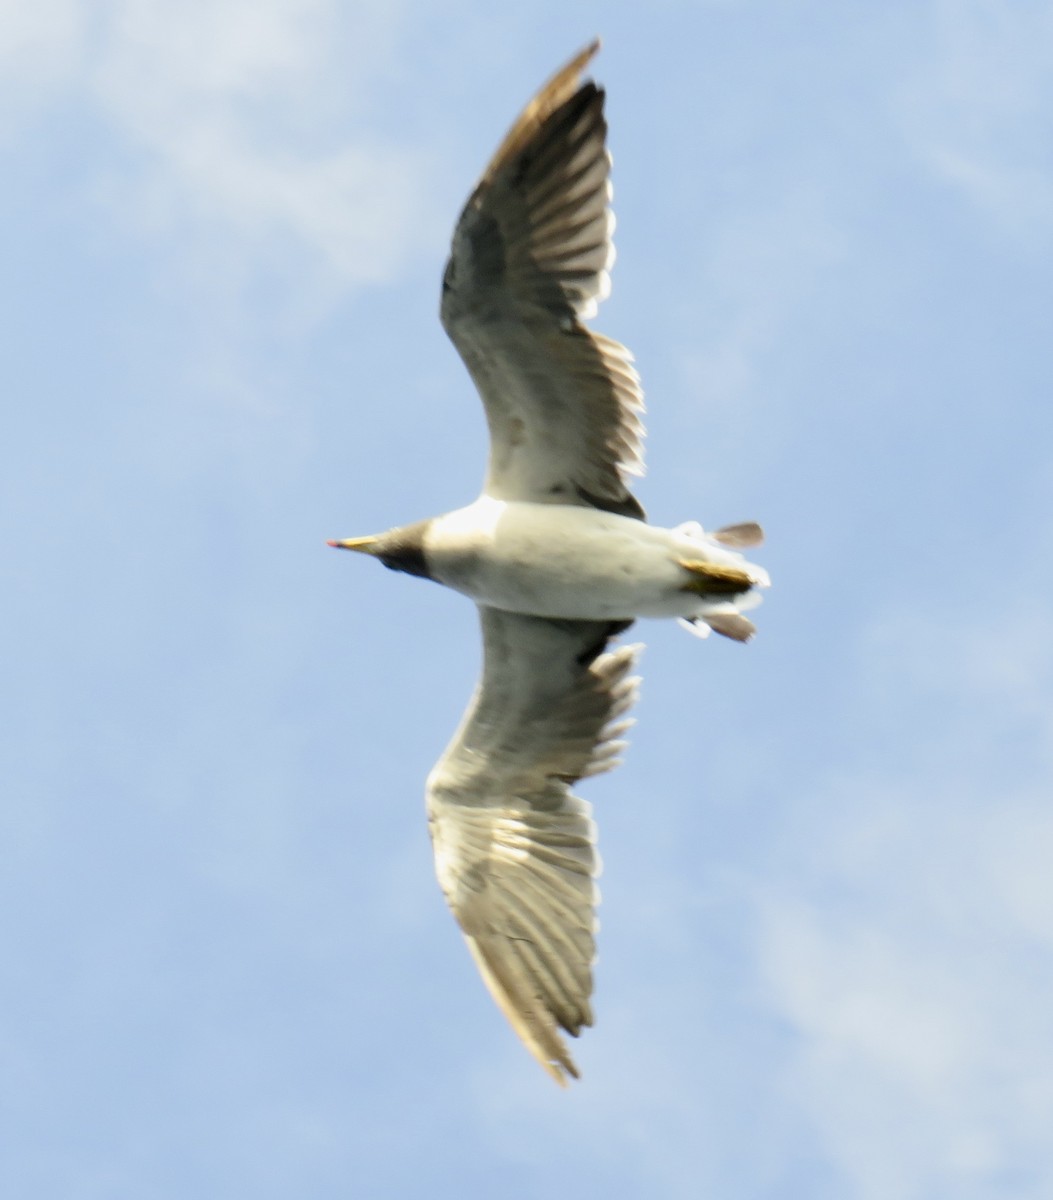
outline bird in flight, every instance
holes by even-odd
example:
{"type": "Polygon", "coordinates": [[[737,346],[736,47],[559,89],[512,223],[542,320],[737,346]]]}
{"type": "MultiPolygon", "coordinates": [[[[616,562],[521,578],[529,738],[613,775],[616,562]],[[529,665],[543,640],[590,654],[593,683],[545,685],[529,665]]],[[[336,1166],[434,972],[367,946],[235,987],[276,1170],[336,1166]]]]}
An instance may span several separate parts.
{"type": "Polygon", "coordinates": [[[628,350],[584,325],[609,292],[613,225],[603,90],[582,74],[599,47],[596,40],[554,75],[520,114],[471,194],[456,226],[442,284],[441,320],[482,397],[491,438],[488,469],[480,498],[465,508],[380,534],[328,543],[373,556],[392,569],[434,580],[469,596],[478,606],[484,649],[482,676],[457,733],[426,781],[427,811],[439,882],[484,980],[521,1040],[560,1085],[579,1074],[559,1030],[576,1036],[594,1021],[591,1006],[599,861],[591,806],[570,791],[576,781],[616,766],[638,682],[632,673],[640,646],[610,646],[638,617],[677,618],[694,632],[748,641],[755,628],[745,615],[769,577],[739,552],[763,540],[759,525],[742,523],[708,534],[694,521],[669,529],[649,525],[628,481],[642,472],[642,390],[628,350]]]}

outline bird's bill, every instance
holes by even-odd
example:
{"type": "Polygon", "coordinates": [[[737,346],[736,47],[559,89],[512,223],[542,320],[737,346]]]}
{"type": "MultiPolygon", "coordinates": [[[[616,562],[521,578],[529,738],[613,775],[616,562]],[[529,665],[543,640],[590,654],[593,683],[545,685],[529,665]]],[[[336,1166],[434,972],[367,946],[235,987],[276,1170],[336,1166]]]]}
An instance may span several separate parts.
{"type": "Polygon", "coordinates": [[[376,535],[342,540],[328,540],[327,545],[336,548],[361,552],[371,554],[375,552],[374,548],[379,539],[376,535]]]}

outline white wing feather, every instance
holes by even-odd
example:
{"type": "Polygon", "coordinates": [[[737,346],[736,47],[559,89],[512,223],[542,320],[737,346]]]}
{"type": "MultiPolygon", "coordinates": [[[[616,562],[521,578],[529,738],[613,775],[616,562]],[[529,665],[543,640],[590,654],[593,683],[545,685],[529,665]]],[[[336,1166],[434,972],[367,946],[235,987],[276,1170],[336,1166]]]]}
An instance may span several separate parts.
{"type": "Polygon", "coordinates": [[[614,249],[603,91],[590,81],[581,84],[580,72],[599,46],[588,47],[545,85],[518,118],[467,203],[456,227],[443,283],[442,323],[468,368],[484,402],[491,438],[491,452],[484,492],[499,499],[562,504],[587,504],[634,517],[645,515],[627,487],[628,478],[643,472],[643,394],[628,349],[582,325],[609,291],[614,249]]]}
{"type": "Polygon", "coordinates": [[[569,791],[573,781],[615,767],[638,681],[630,675],[638,649],[630,646],[604,652],[609,637],[622,627],[583,621],[553,621],[481,607],[484,648],[483,676],[460,729],[428,779],[427,803],[438,878],[489,989],[520,1037],[545,1069],[561,1083],[578,1072],[559,1034],[560,1027],[575,1036],[593,1021],[590,1003],[599,863],[589,805],[569,791]]]}

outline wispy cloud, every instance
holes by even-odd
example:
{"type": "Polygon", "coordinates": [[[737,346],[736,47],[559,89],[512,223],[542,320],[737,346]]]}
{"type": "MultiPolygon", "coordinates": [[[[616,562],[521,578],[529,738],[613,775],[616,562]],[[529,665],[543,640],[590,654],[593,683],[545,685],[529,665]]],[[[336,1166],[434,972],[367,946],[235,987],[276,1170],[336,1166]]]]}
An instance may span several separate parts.
{"type": "MultiPolygon", "coordinates": [[[[699,405],[704,404],[708,453],[707,472],[715,487],[727,487],[733,476],[741,477],[744,461],[754,469],[766,460],[792,423],[804,419],[797,395],[795,412],[780,414],[780,400],[789,398],[789,389],[772,392],[771,367],[795,341],[801,316],[831,284],[850,252],[850,235],[833,199],[819,183],[789,185],[781,194],[754,196],[741,212],[729,214],[707,239],[712,248],[700,266],[696,305],[689,336],[685,337],[674,394],[683,397],[680,417],[693,429],[697,428],[699,405]]],[[[694,475],[695,463],[686,468],[694,475]]]]}
{"type": "MultiPolygon", "coordinates": [[[[46,64],[49,70],[22,71],[30,86],[77,97],[100,115],[117,149],[84,185],[123,225],[159,239],[170,239],[181,251],[234,275],[298,259],[298,270],[342,286],[388,280],[413,258],[427,224],[423,203],[429,151],[377,137],[363,120],[389,61],[390,42],[404,20],[401,6],[362,1],[348,9],[332,0],[220,0],[179,4],[111,0],[96,7],[90,22],[76,5],[51,0],[41,5],[9,0],[0,11],[2,54],[46,64]]],[[[13,113],[19,96],[11,95],[7,105],[13,113]]]]}
{"type": "Polygon", "coordinates": [[[787,189],[783,194],[758,201],[752,209],[728,220],[718,231],[698,289],[710,308],[704,328],[711,329],[709,345],[686,358],[688,371],[713,408],[715,419],[742,422],[743,401],[749,401],[762,358],[831,269],[841,261],[846,251],[846,231],[821,187],[802,185],[787,189]]]}
{"type": "Polygon", "coordinates": [[[40,0],[39,4],[31,0],[1,0],[0,5],[0,59],[6,75],[17,74],[21,80],[50,65],[55,68],[68,58],[70,52],[83,38],[86,23],[83,8],[74,0],[40,0]]]}
{"type": "MultiPolygon", "coordinates": [[[[332,95],[339,79],[344,97],[363,102],[382,62],[385,42],[378,24],[398,25],[401,9],[362,4],[353,9],[353,38],[341,27],[340,6],[329,0],[222,1],[179,5],[115,3],[109,16],[105,48],[92,75],[92,85],[109,116],[140,149],[132,201],[157,226],[171,229],[196,223],[233,238],[256,243],[285,238],[296,240],[322,265],[352,284],[383,279],[399,268],[415,248],[406,232],[416,227],[421,155],[412,149],[363,138],[328,146],[321,128],[334,139],[332,95]],[[359,51],[337,64],[333,49],[350,41],[359,51]]],[[[336,116],[354,116],[338,104],[336,116]]]]}
{"type": "Polygon", "coordinates": [[[15,135],[41,102],[46,100],[77,71],[83,50],[87,21],[84,7],[75,0],[0,0],[0,140],[15,135]]]}
{"type": "Polygon", "coordinates": [[[1018,604],[993,632],[981,616],[940,623],[905,614],[885,620],[869,642],[859,714],[888,750],[885,765],[837,763],[796,837],[787,837],[781,864],[759,888],[760,960],[769,1002],[795,1032],[799,1046],[783,1072],[785,1090],[808,1111],[828,1155],[851,1181],[851,1195],[892,1200],[952,1192],[961,1196],[1044,1196],[1053,1178],[1048,1132],[1053,1116],[1053,1087],[1046,1064],[1053,1047],[1053,1021],[1046,998],[1053,980],[1053,819],[1047,803],[1053,776],[1053,624],[1047,616],[1018,604]],[[896,726],[926,730],[923,738],[897,735],[896,726]]]}
{"type": "Polygon", "coordinates": [[[1053,159],[1049,153],[1053,131],[1053,8],[1050,4],[1004,5],[991,0],[938,0],[932,7],[931,41],[899,98],[900,118],[910,140],[932,172],[964,195],[1010,233],[1027,238],[1053,233],[1053,159]]]}

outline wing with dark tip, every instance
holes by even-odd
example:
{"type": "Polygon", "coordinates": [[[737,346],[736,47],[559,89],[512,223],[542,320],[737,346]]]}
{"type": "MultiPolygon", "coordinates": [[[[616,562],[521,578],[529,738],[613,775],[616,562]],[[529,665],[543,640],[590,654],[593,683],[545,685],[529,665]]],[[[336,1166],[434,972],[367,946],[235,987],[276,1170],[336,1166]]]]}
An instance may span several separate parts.
{"type": "Polygon", "coordinates": [[[638,682],[631,674],[639,646],[607,650],[608,641],[628,623],[549,620],[480,607],[484,646],[483,674],[461,727],[428,779],[427,804],[438,878],[487,986],[527,1048],[558,1083],[579,1075],[559,1031],[576,1035],[593,1021],[590,1005],[599,862],[589,804],[570,793],[574,781],[615,767],[638,682]]]}
{"type": "Polygon", "coordinates": [[[642,474],[643,396],[630,353],[622,345],[583,326],[609,292],[613,226],[603,91],[590,81],[581,82],[581,72],[600,46],[595,41],[552,78],[521,113],[466,204],[455,231],[443,285],[441,321],[468,368],[484,402],[492,442],[485,491],[497,499],[587,505],[643,519],[643,510],[628,488],[628,477],[642,474]]]}

